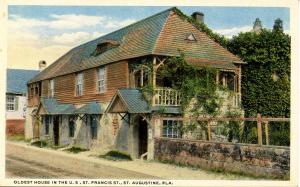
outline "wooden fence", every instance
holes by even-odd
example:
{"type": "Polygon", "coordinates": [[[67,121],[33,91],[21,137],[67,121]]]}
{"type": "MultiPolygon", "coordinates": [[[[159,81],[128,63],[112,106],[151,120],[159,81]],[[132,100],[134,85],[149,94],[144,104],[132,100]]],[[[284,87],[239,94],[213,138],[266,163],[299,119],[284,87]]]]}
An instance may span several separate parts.
{"type": "Polygon", "coordinates": [[[278,117],[262,117],[260,113],[255,117],[210,117],[197,117],[199,118],[191,117],[162,117],[158,119],[165,120],[172,120],[185,121],[189,120],[206,121],[208,122],[207,128],[208,140],[210,141],[212,138],[211,134],[211,130],[214,125],[211,123],[221,121],[225,122],[234,121],[245,121],[243,122],[250,121],[256,121],[257,123],[257,131],[258,143],[259,145],[263,145],[263,134],[262,125],[264,124],[265,137],[266,141],[266,145],[269,145],[269,122],[290,122],[290,118],[278,117]]]}

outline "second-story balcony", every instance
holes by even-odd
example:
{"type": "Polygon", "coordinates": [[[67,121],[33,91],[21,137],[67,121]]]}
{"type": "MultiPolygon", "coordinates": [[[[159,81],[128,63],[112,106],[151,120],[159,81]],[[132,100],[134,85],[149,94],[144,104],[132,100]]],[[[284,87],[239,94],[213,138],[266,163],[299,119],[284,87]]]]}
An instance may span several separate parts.
{"type": "MultiPolygon", "coordinates": [[[[179,91],[171,88],[161,87],[159,88],[155,88],[154,91],[153,102],[153,106],[180,106],[181,104],[181,95],[179,91]]],[[[229,105],[230,105],[234,107],[239,107],[241,103],[241,94],[239,93],[226,94],[225,92],[220,92],[219,90],[219,94],[222,99],[224,99],[225,102],[222,104],[229,105]]]]}
{"type": "Polygon", "coordinates": [[[153,106],[180,106],[181,104],[181,97],[180,92],[174,89],[170,88],[156,88],[155,90],[154,88],[154,93],[153,106]]]}

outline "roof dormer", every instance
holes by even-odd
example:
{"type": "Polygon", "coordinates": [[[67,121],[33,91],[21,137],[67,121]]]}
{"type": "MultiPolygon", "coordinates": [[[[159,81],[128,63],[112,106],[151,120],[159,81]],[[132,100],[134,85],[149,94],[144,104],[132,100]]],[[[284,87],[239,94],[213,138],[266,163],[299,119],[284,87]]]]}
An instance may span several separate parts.
{"type": "Polygon", "coordinates": [[[196,42],[197,41],[195,37],[192,33],[191,33],[187,35],[186,40],[192,42],[196,42]]]}
{"type": "Polygon", "coordinates": [[[107,51],[118,46],[119,46],[119,42],[115,40],[105,40],[101,41],[101,42],[97,44],[97,46],[95,50],[92,54],[92,56],[98,56],[98,55],[107,51]]]}

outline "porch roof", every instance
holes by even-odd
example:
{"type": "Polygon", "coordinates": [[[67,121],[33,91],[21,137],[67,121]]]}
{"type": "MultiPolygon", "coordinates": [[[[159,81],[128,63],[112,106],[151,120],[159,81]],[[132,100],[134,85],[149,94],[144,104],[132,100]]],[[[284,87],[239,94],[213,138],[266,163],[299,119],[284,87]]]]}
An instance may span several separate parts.
{"type": "Polygon", "coordinates": [[[121,89],[117,90],[116,94],[107,108],[106,112],[111,113],[127,113],[142,114],[156,112],[166,113],[173,114],[178,114],[182,113],[180,107],[168,106],[163,107],[157,106],[151,107],[150,103],[147,102],[140,89],[130,89],[126,88],[128,89],[121,89]]]}
{"type": "Polygon", "coordinates": [[[110,113],[151,113],[151,109],[148,103],[144,98],[144,97],[139,89],[119,89],[109,105],[106,111],[110,113]]]}
{"type": "Polygon", "coordinates": [[[54,115],[63,114],[73,114],[76,108],[71,104],[64,104],[58,103],[56,99],[54,98],[46,98],[42,97],[41,100],[41,102],[39,108],[40,110],[40,107],[43,107],[45,115],[46,114],[54,115]]]}
{"type": "Polygon", "coordinates": [[[97,102],[91,102],[77,109],[72,113],[77,114],[103,114],[103,110],[101,110],[101,107],[99,103],[97,102]]]}

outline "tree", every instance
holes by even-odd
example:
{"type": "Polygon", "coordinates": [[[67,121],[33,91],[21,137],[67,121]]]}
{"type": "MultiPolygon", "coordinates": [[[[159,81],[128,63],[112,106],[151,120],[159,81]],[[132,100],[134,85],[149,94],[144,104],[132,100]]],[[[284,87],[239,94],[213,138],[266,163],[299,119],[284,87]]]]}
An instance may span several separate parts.
{"type": "Polygon", "coordinates": [[[279,18],[277,18],[274,23],[273,28],[273,32],[282,32],[283,30],[283,23],[281,19],[279,18]]]}
{"type": "MultiPolygon", "coordinates": [[[[253,116],[260,112],[264,116],[272,116],[276,117],[281,116],[290,117],[290,54],[291,50],[290,45],[290,36],[282,32],[282,21],[278,19],[275,22],[273,31],[271,31],[264,29],[259,33],[250,32],[242,33],[234,37],[228,44],[228,49],[233,53],[239,56],[244,61],[248,63],[242,66],[242,104],[244,108],[246,116],[253,116]]],[[[289,144],[289,125],[272,125],[271,133],[275,131],[274,127],[280,133],[270,135],[272,144],[289,144]]]]}

